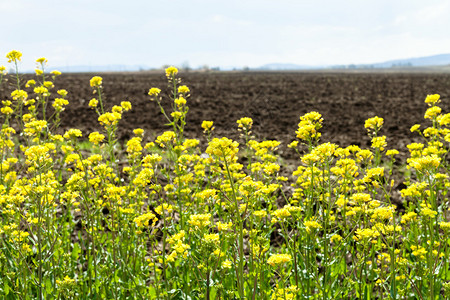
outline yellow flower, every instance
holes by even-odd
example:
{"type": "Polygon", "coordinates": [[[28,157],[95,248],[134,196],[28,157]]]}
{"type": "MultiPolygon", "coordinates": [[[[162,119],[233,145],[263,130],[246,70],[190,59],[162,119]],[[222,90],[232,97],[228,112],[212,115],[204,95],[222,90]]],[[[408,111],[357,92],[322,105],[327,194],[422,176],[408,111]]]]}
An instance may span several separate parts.
{"type": "Polygon", "coordinates": [[[267,263],[273,267],[279,265],[287,263],[291,261],[291,255],[287,254],[275,254],[271,255],[267,262],[267,263]]]}
{"type": "Polygon", "coordinates": [[[298,130],[296,131],[297,137],[299,139],[311,142],[311,141],[319,139],[321,135],[318,131],[322,126],[323,119],[320,113],[314,111],[304,115],[300,117],[300,121],[298,125],[298,130]]]}
{"type": "Polygon", "coordinates": [[[8,63],[14,62],[21,61],[22,53],[16,50],[11,50],[6,56],[7,60],[8,58],[8,63]]]}
{"type": "Polygon", "coordinates": [[[35,69],[35,72],[37,76],[39,76],[43,74],[44,73],[43,70],[39,69],[35,69]]]}
{"type": "Polygon", "coordinates": [[[54,103],[52,105],[55,109],[56,111],[60,111],[64,110],[64,106],[69,104],[69,101],[65,99],[61,98],[55,98],[54,103]]]}
{"type": "Polygon", "coordinates": [[[377,116],[375,116],[375,117],[367,119],[365,122],[365,128],[369,131],[371,131],[378,132],[383,125],[384,119],[377,116]]]}
{"type": "Polygon", "coordinates": [[[162,204],[155,208],[155,212],[160,215],[164,215],[169,214],[173,212],[173,206],[169,204],[165,203],[162,204]]]}
{"type": "Polygon", "coordinates": [[[143,136],[144,132],[144,130],[140,128],[136,128],[138,129],[134,129],[133,132],[135,135],[139,136],[143,136]]]}
{"type": "Polygon", "coordinates": [[[14,112],[12,108],[8,106],[4,107],[1,108],[1,113],[7,115],[9,115],[13,113],[14,112]]]}
{"type": "Polygon", "coordinates": [[[189,88],[185,85],[178,87],[178,93],[185,94],[190,92],[189,88]]]}
{"type": "Polygon", "coordinates": [[[383,151],[387,144],[386,141],[386,136],[382,136],[380,137],[376,137],[372,138],[372,148],[379,149],[381,151],[383,151]]]}
{"type": "Polygon", "coordinates": [[[90,82],[90,86],[93,87],[100,87],[102,83],[102,77],[98,76],[95,76],[91,78],[90,82]]]}
{"type": "Polygon", "coordinates": [[[214,130],[213,123],[213,121],[205,121],[205,119],[202,123],[201,127],[205,130],[203,131],[206,132],[214,130]]]}
{"type": "Polygon", "coordinates": [[[57,95],[58,93],[62,98],[63,96],[63,98],[67,96],[68,93],[67,90],[63,89],[61,89],[57,91],[57,95]]]}
{"type": "Polygon", "coordinates": [[[158,96],[161,91],[159,88],[151,88],[148,93],[148,95],[153,96],[158,96]]]}
{"type": "Polygon", "coordinates": [[[330,242],[338,243],[342,240],[342,236],[341,236],[338,234],[333,234],[330,240],[332,241],[330,242]]]}
{"type": "Polygon", "coordinates": [[[202,228],[211,224],[211,214],[198,214],[194,215],[190,215],[190,220],[189,218],[188,223],[196,227],[197,228],[202,228]]]}
{"type": "Polygon", "coordinates": [[[132,109],[132,106],[130,102],[128,101],[122,101],[121,103],[121,107],[126,111],[128,111],[132,109]]]}
{"type": "Polygon", "coordinates": [[[410,129],[411,132],[415,132],[416,131],[420,128],[420,124],[417,124],[413,125],[410,129]]]}
{"type": "Polygon", "coordinates": [[[205,236],[204,234],[203,240],[205,243],[209,243],[218,244],[220,240],[219,234],[206,234],[205,236]]]}
{"type": "Polygon", "coordinates": [[[231,261],[227,259],[228,260],[223,261],[222,265],[221,265],[223,269],[231,269],[232,267],[232,263],[231,261]]]}
{"type": "Polygon", "coordinates": [[[51,88],[56,87],[52,84],[54,83],[50,81],[44,81],[44,86],[47,88],[51,88]]]}
{"type": "Polygon", "coordinates": [[[122,116],[121,114],[117,112],[112,112],[114,113],[106,113],[99,116],[98,120],[100,123],[100,124],[105,126],[116,125],[121,118],[122,116]]]}
{"type": "Polygon", "coordinates": [[[64,134],[64,138],[68,139],[80,137],[82,136],[82,134],[81,130],[77,129],[70,129],[64,134]]]}
{"type": "Polygon", "coordinates": [[[248,117],[244,117],[240,119],[237,122],[239,128],[243,128],[245,130],[250,130],[252,126],[253,122],[254,121],[250,118],[248,117]]]}
{"type": "Polygon", "coordinates": [[[392,150],[388,150],[386,153],[386,156],[391,156],[398,155],[399,153],[399,151],[395,149],[390,149],[392,150]]]}
{"type": "Polygon", "coordinates": [[[92,132],[89,136],[89,141],[96,145],[97,145],[104,140],[105,136],[104,135],[99,133],[100,132],[92,132]]]}
{"type": "Polygon", "coordinates": [[[369,229],[371,228],[367,228],[363,229],[357,229],[355,233],[354,240],[358,241],[363,240],[368,240],[374,238],[376,238],[380,236],[380,234],[377,230],[369,229]]]}
{"type": "Polygon", "coordinates": [[[28,97],[28,93],[23,90],[14,90],[11,94],[12,99],[14,100],[18,100],[25,101],[28,97]]]}
{"type": "Polygon", "coordinates": [[[433,107],[428,108],[426,112],[425,113],[424,118],[427,119],[432,119],[441,113],[442,109],[440,107],[436,106],[431,106],[433,107]]]}
{"type": "Polygon", "coordinates": [[[167,78],[171,78],[175,76],[177,73],[178,75],[178,69],[176,67],[172,66],[168,67],[165,71],[166,75],[167,78]]]}
{"type": "Polygon", "coordinates": [[[88,107],[95,108],[96,108],[98,104],[98,100],[95,98],[94,98],[90,100],[88,105],[90,106],[88,107]]]}
{"type": "Polygon", "coordinates": [[[34,92],[37,94],[41,94],[45,97],[49,95],[48,90],[47,88],[43,86],[39,86],[39,87],[34,88],[34,92]]]}
{"type": "Polygon", "coordinates": [[[38,58],[36,61],[36,63],[41,64],[45,64],[49,61],[44,57],[40,57],[42,58],[38,58]]]}
{"type": "Polygon", "coordinates": [[[426,217],[433,218],[437,215],[437,212],[433,210],[428,207],[426,207],[422,209],[421,214],[426,217]]]}
{"type": "Polygon", "coordinates": [[[304,222],[304,226],[305,226],[307,232],[310,233],[314,230],[322,228],[322,227],[316,220],[312,219],[309,220],[304,222]]]}
{"type": "Polygon", "coordinates": [[[206,150],[207,155],[208,154],[217,156],[219,160],[234,161],[237,159],[237,154],[239,150],[239,143],[230,139],[224,137],[220,139],[218,138],[214,138],[209,144],[206,150]]]}
{"type": "Polygon", "coordinates": [[[147,213],[142,215],[135,218],[134,221],[138,227],[148,226],[149,225],[149,221],[152,220],[153,222],[152,226],[154,226],[157,220],[158,220],[154,214],[150,212],[147,213]]]}
{"type": "Polygon", "coordinates": [[[226,231],[232,228],[233,225],[231,221],[227,223],[218,222],[217,224],[218,230],[219,231],[226,231]]]}
{"type": "Polygon", "coordinates": [[[58,76],[62,74],[61,72],[57,70],[54,70],[49,73],[53,74],[51,75],[58,76]]]}
{"type": "Polygon", "coordinates": [[[293,149],[297,148],[298,144],[298,141],[295,141],[291,142],[288,146],[288,147],[293,149]]]}
{"type": "Polygon", "coordinates": [[[435,104],[440,102],[440,95],[438,94],[435,94],[431,95],[427,95],[426,100],[425,98],[425,103],[428,103],[430,105],[435,105],[435,104]]]}
{"type": "Polygon", "coordinates": [[[180,97],[174,100],[174,101],[177,106],[180,107],[186,104],[186,99],[182,97],[180,97]]]}
{"type": "Polygon", "coordinates": [[[28,80],[25,86],[26,88],[30,87],[34,87],[32,86],[36,85],[36,81],[34,80],[28,80]]]}

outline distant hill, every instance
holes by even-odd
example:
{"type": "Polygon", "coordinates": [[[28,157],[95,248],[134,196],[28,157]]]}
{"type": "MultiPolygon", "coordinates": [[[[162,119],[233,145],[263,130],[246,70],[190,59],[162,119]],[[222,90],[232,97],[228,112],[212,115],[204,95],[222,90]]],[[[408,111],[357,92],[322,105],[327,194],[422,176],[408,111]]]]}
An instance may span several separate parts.
{"type": "Polygon", "coordinates": [[[256,69],[267,70],[305,70],[318,69],[325,68],[325,66],[318,66],[304,65],[300,65],[285,63],[270,63],[272,64],[267,64],[262,66],[256,69]]]}
{"type": "Polygon", "coordinates": [[[96,65],[98,66],[90,65],[80,65],[76,66],[70,66],[55,68],[56,69],[64,73],[75,72],[73,73],[96,72],[116,72],[135,71],[139,71],[146,70],[150,69],[146,66],[140,65],[96,65]]]}
{"type": "Polygon", "coordinates": [[[372,64],[378,68],[387,68],[401,66],[423,67],[424,66],[439,66],[450,65],[450,54],[440,54],[438,55],[429,56],[423,57],[414,58],[385,61],[387,62],[372,64]]]}
{"type": "Polygon", "coordinates": [[[369,64],[361,64],[339,65],[327,65],[329,66],[321,65],[314,66],[308,65],[300,65],[285,63],[273,63],[264,65],[255,69],[260,70],[281,70],[305,70],[328,69],[356,69],[379,68],[394,68],[399,67],[403,68],[408,67],[420,67],[443,66],[450,66],[450,54],[441,54],[437,55],[422,57],[395,60],[391,60],[384,62],[369,64]]]}
{"type": "MultiPolygon", "coordinates": [[[[334,69],[332,70],[350,69],[374,69],[417,68],[421,69],[425,67],[442,67],[446,69],[450,69],[450,53],[430,56],[404,59],[391,60],[383,62],[368,64],[331,65],[301,65],[289,63],[270,63],[256,68],[223,66],[219,67],[211,68],[211,70],[225,70],[223,71],[239,70],[274,71],[317,70],[334,69]]],[[[62,66],[51,68],[52,70],[56,69],[64,73],[75,73],[110,72],[132,72],[150,70],[155,69],[145,65],[127,65],[116,64],[112,65],[88,65],[62,66]]],[[[34,73],[34,70],[27,70],[23,73],[34,73]]],[[[204,70],[203,66],[193,70],[204,70]]]]}

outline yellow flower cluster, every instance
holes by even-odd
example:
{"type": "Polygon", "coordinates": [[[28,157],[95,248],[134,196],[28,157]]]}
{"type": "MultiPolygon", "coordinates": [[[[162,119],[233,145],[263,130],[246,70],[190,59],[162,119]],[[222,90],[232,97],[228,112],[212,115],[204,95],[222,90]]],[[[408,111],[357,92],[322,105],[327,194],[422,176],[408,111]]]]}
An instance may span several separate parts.
{"type": "Polygon", "coordinates": [[[100,124],[105,126],[106,127],[113,125],[117,125],[118,122],[122,117],[121,113],[117,112],[107,112],[109,113],[105,113],[99,116],[98,120],[100,123],[100,124]]]}
{"type": "Polygon", "coordinates": [[[175,132],[171,131],[165,131],[165,132],[156,138],[155,143],[159,145],[162,148],[164,148],[171,144],[175,142],[176,136],[175,132]]]}
{"type": "Polygon", "coordinates": [[[377,132],[382,128],[384,122],[383,118],[381,118],[377,116],[375,116],[375,117],[367,119],[364,126],[368,131],[369,133],[372,132],[376,133],[377,132]]]}
{"type": "Polygon", "coordinates": [[[425,98],[425,103],[427,103],[429,105],[435,105],[435,104],[440,102],[440,95],[438,94],[435,94],[431,95],[427,95],[426,100],[425,98]]]}
{"type": "Polygon", "coordinates": [[[82,133],[81,130],[77,129],[69,129],[64,135],[63,137],[66,139],[75,139],[79,137],[82,137],[82,133]]]}
{"type": "Polygon", "coordinates": [[[172,66],[171,66],[167,68],[166,67],[165,74],[166,72],[166,77],[169,79],[171,79],[175,77],[178,73],[178,69],[176,67],[172,66]]]}
{"type": "Polygon", "coordinates": [[[244,117],[238,120],[237,121],[238,127],[243,129],[247,131],[250,130],[253,124],[253,120],[251,118],[247,117],[244,117]]]}
{"type": "Polygon", "coordinates": [[[277,266],[290,262],[292,258],[292,256],[288,254],[272,254],[267,261],[267,263],[273,267],[277,266]]]}
{"type": "Polygon", "coordinates": [[[153,88],[149,89],[148,95],[153,96],[158,96],[160,94],[161,90],[158,88],[153,88]]]}
{"type": "Polygon", "coordinates": [[[305,141],[309,142],[316,141],[320,138],[321,134],[317,131],[322,127],[323,118],[322,120],[322,115],[317,112],[313,111],[304,115],[300,117],[300,121],[298,125],[298,129],[296,132],[298,138],[305,141]]]}
{"type": "Polygon", "coordinates": [[[213,121],[203,121],[201,126],[204,130],[204,132],[209,132],[213,130],[214,130],[213,123],[213,121]]]}
{"type": "Polygon", "coordinates": [[[90,86],[96,88],[100,87],[102,84],[102,79],[103,81],[102,77],[98,76],[95,76],[91,78],[90,82],[90,86]]]}
{"type": "Polygon", "coordinates": [[[311,220],[306,220],[304,223],[305,228],[308,233],[312,233],[314,231],[318,229],[320,229],[323,227],[314,219],[309,219],[311,220]]]}
{"type": "Polygon", "coordinates": [[[152,220],[152,225],[153,227],[158,220],[154,214],[150,212],[149,212],[135,218],[134,221],[138,227],[142,227],[147,226],[149,225],[149,221],[152,220]]]}
{"type": "Polygon", "coordinates": [[[294,285],[291,286],[287,288],[279,288],[277,287],[271,297],[271,300],[292,300],[297,299],[299,289],[294,285]]]}
{"type": "Polygon", "coordinates": [[[8,53],[7,52],[6,58],[8,59],[8,63],[15,62],[13,63],[18,63],[16,62],[21,61],[22,54],[21,52],[16,50],[13,50],[8,53]]]}
{"type": "Polygon", "coordinates": [[[216,156],[220,160],[224,160],[228,162],[236,161],[237,157],[239,143],[230,139],[224,137],[222,138],[214,138],[208,145],[205,153],[216,156]]]}
{"type": "Polygon", "coordinates": [[[211,214],[193,214],[195,215],[190,215],[190,219],[189,217],[188,223],[200,229],[205,227],[211,224],[211,214]]]}
{"type": "Polygon", "coordinates": [[[96,145],[97,145],[104,140],[105,136],[104,135],[99,133],[100,132],[92,132],[89,136],[89,141],[96,145]]]}

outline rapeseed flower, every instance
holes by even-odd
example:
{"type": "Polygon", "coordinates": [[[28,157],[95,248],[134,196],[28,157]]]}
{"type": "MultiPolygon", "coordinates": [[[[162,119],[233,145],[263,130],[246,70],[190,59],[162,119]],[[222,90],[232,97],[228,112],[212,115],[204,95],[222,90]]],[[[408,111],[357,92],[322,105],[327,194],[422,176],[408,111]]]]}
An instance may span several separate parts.
{"type": "Polygon", "coordinates": [[[382,136],[380,137],[376,137],[372,138],[372,148],[379,149],[381,151],[385,150],[384,149],[387,145],[386,140],[386,136],[382,136]]]}
{"type": "Polygon", "coordinates": [[[304,225],[307,232],[310,233],[315,230],[320,229],[323,227],[314,219],[309,219],[304,222],[304,225]]]}
{"type": "Polygon", "coordinates": [[[413,125],[410,129],[411,132],[415,132],[416,131],[420,128],[420,124],[417,124],[413,125]]]}
{"type": "Polygon", "coordinates": [[[253,120],[251,118],[247,117],[240,118],[242,119],[237,120],[238,127],[243,129],[246,130],[250,130],[253,124],[253,120]]]}
{"type": "Polygon", "coordinates": [[[432,119],[441,113],[442,109],[440,107],[436,106],[431,106],[433,107],[428,108],[426,112],[425,113],[424,118],[427,119],[432,119]]]}
{"type": "Polygon", "coordinates": [[[36,61],[36,63],[40,64],[44,64],[48,63],[48,60],[44,57],[40,57],[42,58],[38,58],[36,61]]]}
{"type": "Polygon", "coordinates": [[[188,222],[190,224],[194,226],[196,227],[194,228],[202,228],[207,226],[211,224],[211,214],[193,214],[195,215],[190,215],[188,222]]]}
{"type": "Polygon", "coordinates": [[[92,132],[89,136],[89,141],[96,145],[97,145],[104,140],[105,136],[104,135],[99,133],[100,132],[92,132]]]}
{"type": "Polygon", "coordinates": [[[18,63],[16,62],[21,61],[22,53],[16,50],[11,50],[6,56],[7,60],[8,58],[8,63],[15,62],[13,63],[18,63]]]}
{"type": "Polygon", "coordinates": [[[165,74],[166,72],[166,77],[170,79],[174,77],[174,76],[178,74],[178,69],[176,67],[172,66],[171,66],[167,68],[166,67],[165,74]]]}
{"type": "Polygon", "coordinates": [[[69,129],[63,136],[64,138],[69,139],[77,138],[82,136],[82,134],[81,130],[77,129],[69,129]]]}
{"type": "Polygon", "coordinates": [[[435,94],[431,95],[427,95],[426,100],[425,98],[425,103],[427,103],[429,105],[435,105],[435,104],[440,102],[440,95],[438,94],[435,94]]]}
{"type": "Polygon", "coordinates": [[[11,96],[14,101],[15,100],[25,101],[28,97],[28,93],[26,91],[22,90],[16,90],[11,93],[11,96]]]}
{"type": "Polygon", "coordinates": [[[365,128],[370,132],[378,132],[381,128],[382,127],[384,122],[383,118],[381,118],[377,116],[375,116],[375,117],[367,119],[365,122],[365,128]]]}
{"type": "Polygon", "coordinates": [[[267,261],[267,263],[273,267],[277,266],[290,262],[292,258],[291,255],[287,254],[272,254],[267,261]]]}
{"type": "Polygon", "coordinates": [[[189,88],[185,85],[181,85],[183,86],[179,86],[178,89],[178,93],[185,94],[189,93],[190,92],[189,88]]]}
{"type": "Polygon", "coordinates": [[[90,86],[96,88],[96,87],[100,87],[102,84],[102,79],[103,81],[102,77],[98,76],[95,76],[91,78],[90,82],[90,86]]]}
{"type": "Polygon", "coordinates": [[[132,109],[132,107],[131,102],[127,101],[122,101],[121,104],[121,109],[122,107],[124,111],[128,111],[132,109]]]}
{"type": "Polygon", "coordinates": [[[142,215],[135,218],[134,221],[138,227],[148,226],[149,225],[149,221],[151,220],[153,221],[152,226],[154,226],[158,219],[155,217],[157,216],[150,212],[147,213],[142,215]]]}
{"type": "Polygon", "coordinates": [[[204,130],[204,132],[209,132],[213,130],[214,130],[213,123],[213,121],[203,121],[201,126],[204,130]]]}
{"type": "Polygon", "coordinates": [[[122,117],[121,113],[115,112],[108,113],[110,112],[106,113],[105,113],[99,116],[98,120],[100,123],[100,124],[105,126],[105,127],[113,125],[116,125],[118,122],[122,117]]]}
{"type": "Polygon", "coordinates": [[[88,106],[92,108],[96,108],[98,104],[98,100],[95,98],[94,98],[90,100],[88,106]]]}

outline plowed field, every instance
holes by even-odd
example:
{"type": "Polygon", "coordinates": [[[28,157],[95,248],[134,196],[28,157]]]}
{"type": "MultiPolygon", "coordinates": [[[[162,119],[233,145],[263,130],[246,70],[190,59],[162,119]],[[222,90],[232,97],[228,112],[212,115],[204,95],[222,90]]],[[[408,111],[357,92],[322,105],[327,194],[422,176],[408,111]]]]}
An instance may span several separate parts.
{"type": "MultiPolygon", "coordinates": [[[[296,154],[285,146],[295,138],[295,132],[300,116],[309,111],[319,111],[323,116],[322,141],[329,141],[344,146],[354,144],[364,147],[371,146],[364,127],[364,120],[375,115],[385,118],[385,124],[381,133],[387,136],[388,148],[396,148],[402,152],[402,159],[406,157],[405,146],[412,141],[421,139],[418,135],[410,133],[410,127],[416,123],[424,123],[423,115],[427,107],[423,101],[427,94],[439,93],[444,101],[440,104],[444,112],[450,111],[450,74],[441,74],[391,73],[387,74],[375,73],[276,73],[247,72],[243,73],[224,72],[220,73],[179,73],[183,83],[190,87],[191,96],[188,100],[189,110],[186,131],[187,137],[202,137],[201,124],[203,120],[213,120],[216,128],[215,134],[239,140],[236,120],[242,117],[250,117],[254,120],[253,133],[257,139],[276,139],[282,142],[280,149],[281,156],[288,161],[296,158],[296,154]]],[[[163,125],[167,123],[155,103],[150,102],[147,94],[149,87],[159,87],[165,94],[169,92],[164,73],[130,73],[96,74],[103,77],[104,102],[108,108],[125,100],[132,101],[133,110],[124,114],[123,118],[120,122],[119,137],[123,141],[129,138],[134,128],[142,128],[146,130],[147,139],[152,139],[169,127],[163,125]]],[[[97,117],[94,111],[88,107],[88,101],[94,96],[88,82],[94,74],[64,74],[57,78],[55,90],[63,87],[69,91],[70,104],[62,115],[61,129],[78,128],[87,134],[98,129],[97,117]]],[[[0,90],[1,99],[9,99],[10,89],[6,83],[0,90]]],[[[165,103],[169,110],[170,102],[165,103]]]]}

